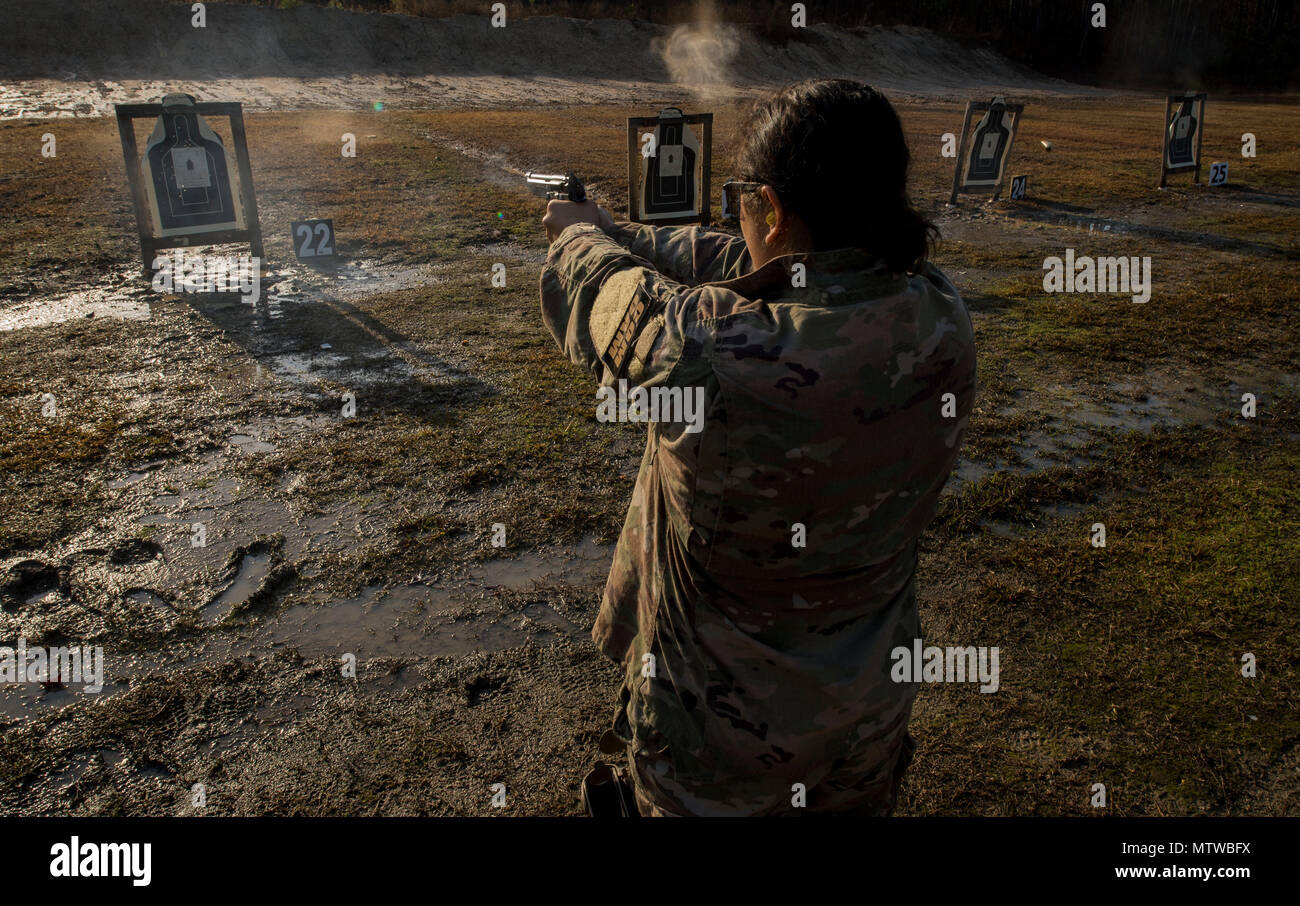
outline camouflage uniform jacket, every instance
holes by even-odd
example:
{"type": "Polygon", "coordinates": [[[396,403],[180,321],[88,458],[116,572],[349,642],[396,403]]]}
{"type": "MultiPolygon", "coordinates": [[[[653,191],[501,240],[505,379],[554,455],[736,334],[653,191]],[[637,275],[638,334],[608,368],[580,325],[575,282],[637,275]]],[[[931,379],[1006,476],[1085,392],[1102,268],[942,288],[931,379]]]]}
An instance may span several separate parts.
{"type": "Polygon", "coordinates": [[[889,273],[856,249],[783,256],[754,272],[743,240],[693,227],[664,228],[620,223],[608,234],[592,224],[569,226],[552,245],[541,279],[542,317],[564,352],[608,386],[704,388],[704,429],[692,434],[681,421],[650,423],[646,447],[592,637],[601,651],[627,664],[622,703],[633,751],[669,753],[678,775],[703,786],[725,784],[756,804],[765,797],[789,798],[792,781],[812,785],[843,761],[903,732],[917,686],[891,682],[889,652],[919,637],[915,590],[917,542],[954,464],[973,404],[975,359],[969,316],[954,286],[932,265],[917,277],[889,273]]]}

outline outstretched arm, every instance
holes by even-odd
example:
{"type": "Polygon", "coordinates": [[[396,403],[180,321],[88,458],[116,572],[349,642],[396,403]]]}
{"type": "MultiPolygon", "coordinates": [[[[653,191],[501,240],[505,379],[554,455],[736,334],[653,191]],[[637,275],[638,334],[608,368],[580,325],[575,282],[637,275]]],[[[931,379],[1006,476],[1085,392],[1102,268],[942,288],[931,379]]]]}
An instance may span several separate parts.
{"type": "Polygon", "coordinates": [[[751,262],[744,239],[695,226],[659,227],[633,223],[612,223],[604,228],[614,240],[634,254],[651,262],[657,270],[677,281],[690,286],[736,278],[751,271],[751,262]]]}
{"type": "Polygon", "coordinates": [[[541,276],[542,318],[562,350],[604,384],[611,385],[624,378],[634,385],[687,384],[701,380],[708,370],[709,333],[698,324],[698,292],[660,272],[651,262],[619,244],[594,223],[577,223],[562,229],[553,243],[541,276]]]}
{"type": "Polygon", "coordinates": [[[650,263],[653,268],[671,280],[689,286],[734,279],[752,271],[752,262],[743,239],[696,226],[659,227],[627,222],[615,223],[608,211],[592,202],[576,203],[554,200],[549,203],[543,223],[552,242],[568,226],[576,222],[594,223],[626,250],[650,263]]]}

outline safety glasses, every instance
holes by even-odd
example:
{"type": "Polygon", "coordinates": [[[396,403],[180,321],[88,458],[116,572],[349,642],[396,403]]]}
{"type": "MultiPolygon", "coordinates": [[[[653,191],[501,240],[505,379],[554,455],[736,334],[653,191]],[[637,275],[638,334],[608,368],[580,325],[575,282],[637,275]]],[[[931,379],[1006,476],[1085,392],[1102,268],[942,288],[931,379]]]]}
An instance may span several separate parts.
{"type": "Polygon", "coordinates": [[[743,193],[755,191],[761,187],[763,183],[729,180],[722,185],[722,204],[721,217],[725,220],[738,220],[740,216],[741,206],[740,198],[743,193]]]}

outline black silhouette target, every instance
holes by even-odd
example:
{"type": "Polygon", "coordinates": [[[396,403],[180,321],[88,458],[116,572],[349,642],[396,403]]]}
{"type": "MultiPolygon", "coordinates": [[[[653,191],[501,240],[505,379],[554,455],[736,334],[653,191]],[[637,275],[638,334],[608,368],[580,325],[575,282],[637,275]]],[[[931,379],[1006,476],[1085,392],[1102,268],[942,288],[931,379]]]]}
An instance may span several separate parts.
{"type": "Polygon", "coordinates": [[[651,215],[693,214],[696,209],[696,151],[684,142],[684,122],[663,122],[657,131],[657,153],[649,160],[644,187],[644,211],[651,215]]]}
{"type": "Polygon", "coordinates": [[[999,96],[985,102],[968,101],[962,125],[956,163],[954,167],[953,186],[949,201],[955,205],[959,193],[992,193],[995,199],[999,196],[1005,177],[1006,169],[1024,105],[1016,103],[1009,103],[999,96]],[[974,114],[983,114],[971,131],[971,123],[974,114]]]}
{"type": "Polygon", "coordinates": [[[1004,119],[1006,113],[1005,106],[1001,104],[993,104],[977,127],[973,138],[971,155],[968,164],[967,183],[986,182],[995,182],[999,180],[1003,167],[1003,162],[1010,142],[1011,132],[1004,119]]]}
{"type": "Polygon", "coordinates": [[[195,113],[166,113],[161,119],[164,131],[162,142],[152,145],[146,152],[161,236],[175,230],[191,230],[197,227],[234,227],[237,222],[232,189],[224,148],[220,141],[202,137],[195,113]]]}
{"type": "Polygon", "coordinates": [[[153,259],[161,249],[248,242],[251,257],[264,258],[241,105],[233,102],[198,102],[188,94],[176,93],[165,95],[159,104],[114,104],[128,183],[130,187],[140,242],[142,272],[151,277],[153,259]],[[142,154],[138,152],[134,123],[144,118],[155,122],[142,154]],[[228,118],[231,149],[205,120],[206,115],[228,118]]]}
{"type": "Polygon", "coordinates": [[[1205,114],[1206,94],[1190,92],[1179,95],[1167,95],[1164,122],[1160,188],[1166,187],[1168,174],[1192,170],[1194,183],[1199,184],[1201,172],[1201,147],[1206,125],[1205,114]]]}
{"type": "Polygon", "coordinates": [[[967,164],[965,183],[966,187],[997,185],[1001,183],[1006,159],[1013,138],[1013,121],[1006,104],[999,99],[994,99],[976,126],[971,141],[971,148],[967,164]]]}
{"type": "Polygon", "coordinates": [[[1167,168],[1172,169],[1179,169],[1197,166],[1197,145],[1195,141],[1200,123],[1195,110],[1193,99],[1184,99],[1169,124],[1167,140],[1167,168]]]}
{"type": "Polygon", "coordinates": [[[661,224],[710,223],[711,138],[712,114],[684,114],[679,108],[665,108],[657,117],[633,117],[628,119],[628,141],[629,167],[628,176],[629,216],[634,222],[661,224]]]}

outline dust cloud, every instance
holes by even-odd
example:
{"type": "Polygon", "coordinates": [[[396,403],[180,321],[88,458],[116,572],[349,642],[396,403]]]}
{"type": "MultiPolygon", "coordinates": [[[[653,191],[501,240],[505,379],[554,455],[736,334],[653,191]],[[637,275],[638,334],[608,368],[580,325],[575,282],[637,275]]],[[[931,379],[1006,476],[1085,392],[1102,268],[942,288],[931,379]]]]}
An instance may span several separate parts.
{"type": "Polygon", "coordinates": [[[695,21],[677,26],[666,38],[658,38],[654,43],[654,49],[662,59],[671,80],[691,91],[698,101],[717,99],[731,94],[735,81],[730,67],[740,51],[741,32],[736,28],[718,21],[711,2],[703,2],[697,6],[695,21]]]}

